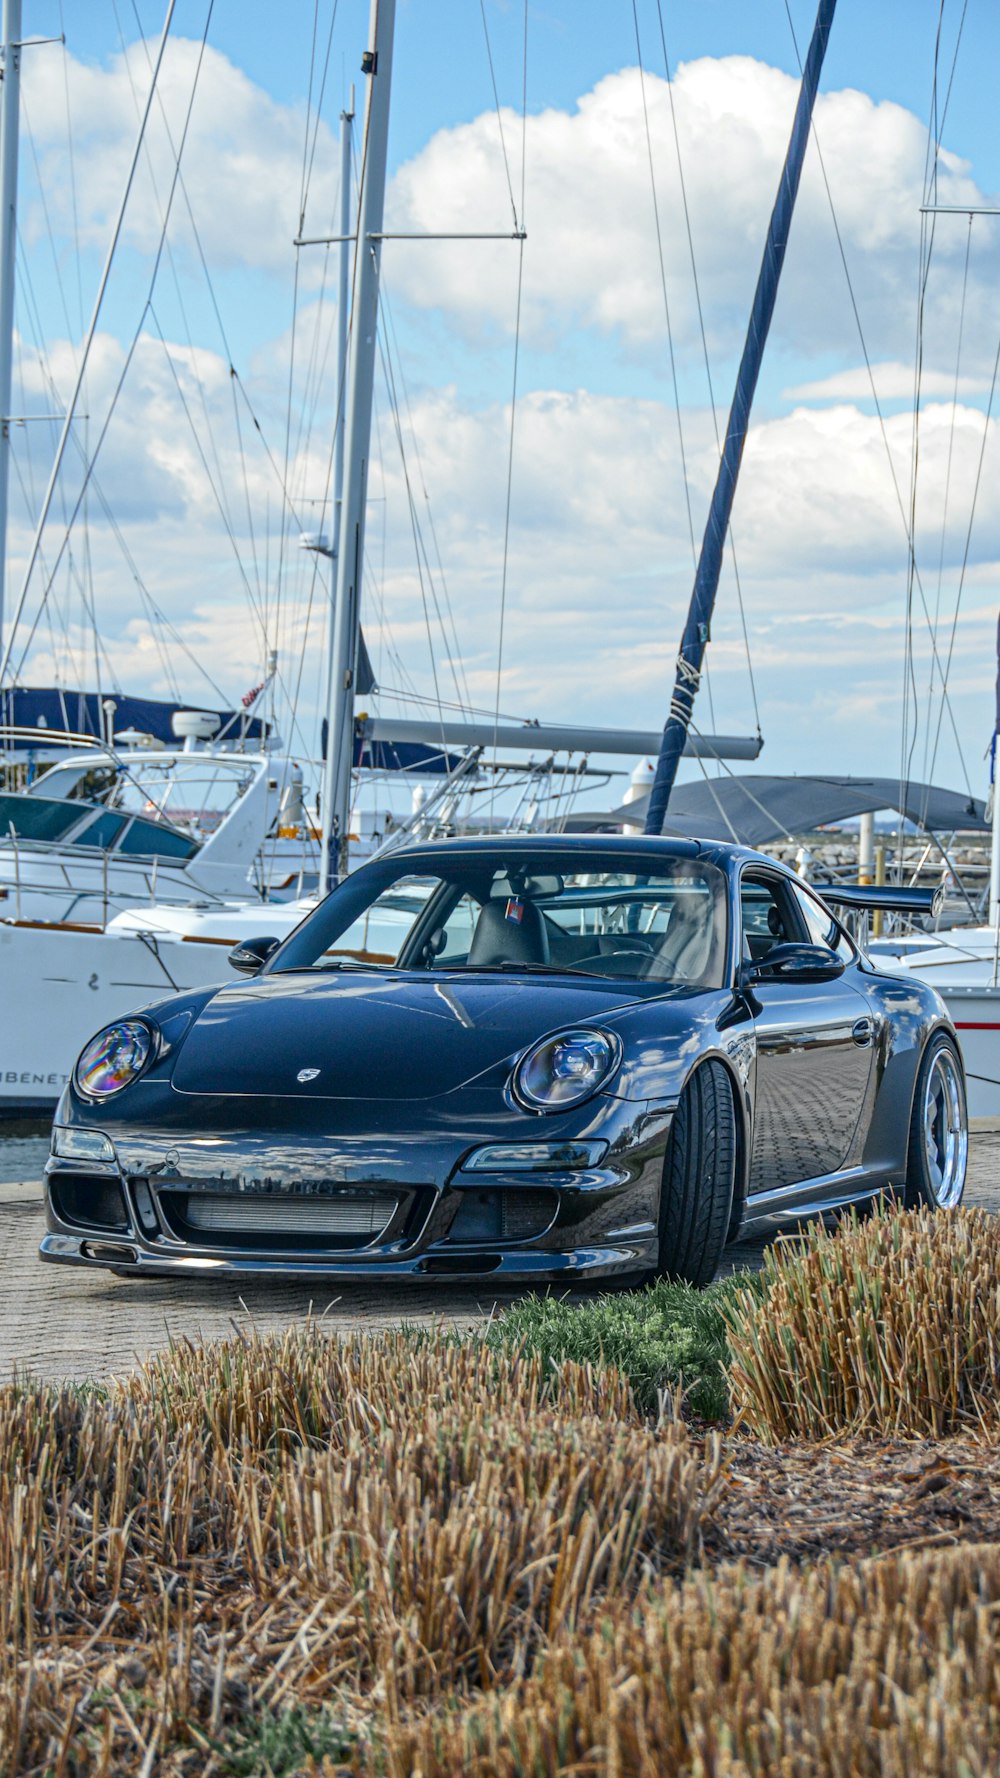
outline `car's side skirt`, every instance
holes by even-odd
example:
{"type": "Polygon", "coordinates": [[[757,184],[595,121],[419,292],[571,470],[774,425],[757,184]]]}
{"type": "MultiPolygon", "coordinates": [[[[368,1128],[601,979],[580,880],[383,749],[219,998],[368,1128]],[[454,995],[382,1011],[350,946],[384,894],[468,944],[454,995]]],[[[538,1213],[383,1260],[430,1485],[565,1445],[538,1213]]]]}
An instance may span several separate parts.
{"type": "Polygon", "coordinates": [[[741,1234],[748,1232],[757,1224],[822,1214],[902,1186],[902,1179],[884,1171],[859,1166],[749,1196],[741,1227],[741,1234]]]}

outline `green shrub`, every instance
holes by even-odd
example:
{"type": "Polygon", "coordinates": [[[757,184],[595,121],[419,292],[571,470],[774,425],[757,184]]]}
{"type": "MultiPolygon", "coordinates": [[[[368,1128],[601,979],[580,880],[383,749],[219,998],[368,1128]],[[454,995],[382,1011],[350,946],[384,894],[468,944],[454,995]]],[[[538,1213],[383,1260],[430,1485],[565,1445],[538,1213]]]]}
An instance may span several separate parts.
{"type": "Polygon", "coordinates": [[[487,1344],[500,1349],[518,1348],[540,1354],[549,1367],[568,1361],[614,1366],[628,1378],[640,1411],[655,1413],[661,1392],[683,1388],[691,1412],[707,1420],[723,1420],[730,1412],[726,1372],[729,1356],[726,1315],[738,1294],[755,1300],[764,1294],[759,1275],[744,1271],[701,1290],[661,1280],[639,1291],[603,1295],[576,1305],[563,1298],[531,1296],[506,1311],[485,1334],[487,1344]]]}
{"type": "Polygon", "coordinates": [[[219,1770],[230,1778],[282,1778],[287,1775],[316,1770],[316,1762],[324,1760],[346,1762],[353,1754],[354,1738],[328,1711],[294,1707],[279,1714],[264,1713],[246,1719],[237,1738],[217,1751],[219,1770]]]}

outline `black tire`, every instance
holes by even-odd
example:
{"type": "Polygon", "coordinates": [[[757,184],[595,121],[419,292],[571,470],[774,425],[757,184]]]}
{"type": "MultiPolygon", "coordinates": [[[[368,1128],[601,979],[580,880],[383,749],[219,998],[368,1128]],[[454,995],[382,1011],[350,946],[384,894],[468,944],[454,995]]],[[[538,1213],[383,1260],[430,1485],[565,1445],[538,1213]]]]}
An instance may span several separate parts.
{"type": "Polygon", "coordinates": [[[737,1148],[736,1113],[728,1074],[721,1063],[709,1060],[698,1068],[685,1087],[673,1121],[665,1155],[659,1214],[659,1261],[656,1275],[700,1286],[710,1283],[716,1272],[729,1232],[735,1183],[737,1148]]]}
{"type": "Polygon", "coordinates": [[[968,1125],[964,1070],[958,1048],[948,1034],[939,1031],[931,1037],[922,1055],[916,1079],[909,1129],[903,1202],[907,1209],[928,1208],[935,1210],[956,1207],[963,1196],[968,1143],[968,1125]],[[938,1109],[928,1117],[928,1101],[938,1109]],[[948,1121],[949,1100],[952,1113],[952,1127],[948,1121]]]}

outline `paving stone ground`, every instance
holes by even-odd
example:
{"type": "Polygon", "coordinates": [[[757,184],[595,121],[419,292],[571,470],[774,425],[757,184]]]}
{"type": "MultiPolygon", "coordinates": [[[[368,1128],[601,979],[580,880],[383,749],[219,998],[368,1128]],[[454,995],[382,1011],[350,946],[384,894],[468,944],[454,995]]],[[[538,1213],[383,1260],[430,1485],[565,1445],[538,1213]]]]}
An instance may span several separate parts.
{"type": "MultiPolygon", "coordinates": [[[[0,1379],[15,1370],[55,1381],[105,1378],[122,1373],[175,1337],[214,1338],[252,1323],[263,1331],[278,1330],[312,1313],[323,1316],[333,1329],[344,1332],[409,1323],[439,1322],[469,1328],[517,1296],[517,1292],[496,1293],[483,1281],[472,1287],[441,1282],[424,1285],[380,1281],[322,1286],[266,1280],[211,1278],[130,1281],[82,1269],[42,1264],[36,1256],[43,1225],[38,1185],[0,1185],[0,1379]]],[[[973,1134],[965,1202],[1000,1212],[1000,1129],[973,1134]]],[[[766,1242],[747,1241],[728,1250],[726,1269],[760,1265],[766,1242]]]]}

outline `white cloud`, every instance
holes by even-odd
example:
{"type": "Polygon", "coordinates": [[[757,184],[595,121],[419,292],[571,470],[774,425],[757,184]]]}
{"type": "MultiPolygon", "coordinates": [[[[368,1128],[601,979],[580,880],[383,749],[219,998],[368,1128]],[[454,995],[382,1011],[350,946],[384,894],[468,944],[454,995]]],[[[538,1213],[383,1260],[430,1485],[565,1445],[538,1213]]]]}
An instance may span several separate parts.
{"type": "MultiPolygon", "coordinates": [[[[868,401],[872,399],[872,384],[880,403],[903,400],[912,404],[915,390],[914,365],[896,361],[875,363],[870,367],[859,365],[820,379],[798,384],[783,391],[783,399],[790,401],[868,401]]],[[[987,393],[990,383],[983,377],[961,375],[932,369],[923,371],[920,380],[921,396],[923,400],[939,397],[950,400],[954,397],[966,398],[987,393]]]]}
{"type": "MultiPolygon", "coordinates": [[[[217,49],[205,47],[182,160],[187,197],[214,272],[233,266],[288,272],[298,225],[306,120],[304,107],[277,103],[217,49]]],[[[104,251],[119,204],[150,79],[152,45],[134,44],[103,68],[66,56],[66,86],[58,55],[25,57],[22,88],[26,115],[37,151],[49,215],[68,240],[74,239],[73,194],[75,185],[81,241],[104,251]],[[75,154],[75,183],[71,175],[67,131],[67,88],[75,154]]],[[[125,240],[147,254],[155,251],[173,172],[173,149],[180,146],[201,50],[198,42],[178,37],[168,43],[148,128],[145,150],[127,214],[125,240]]],[[[339,155],[328,128],[321,122],[316,133],[307,221],[310,233],[332,232],[339,155]]],[[[171,222],[171,240],[191,242],[184,195],[177,191],[171,222]]],[[[30,239],[39,238],[46,224],[38,198],[29,199],[21,224],[30,239]]],[[[303,263],[304,278],[321,275],[318,256],[303,263]]]]}
{"type": "MultiPolygon", "coordinates": [[[[532,335],[552,342],[566,326],[581,325],[619,336],[633,349],[664,351],[665,324],[638,69],[605,76],[571,113],[550,108],[527,120],[524,323],[532,335]]],[[[747,57],[694,60],[676,70],[674,95],[701,292],[713,354],[741,342],[798,90],[792,77],[747,57]]],[[[896,356],[911,346],[926,129],[921,120],[897,104],[848,89],[820,95],[814,117],[871,352],[896,356]]],[[[488,114],[440,133],[394,178],[390,196],[391,227],[466,230],[506,227],[509,211],[496,117],[488,114]]],[[[777,336],[795,350],[820,356],[847,349],[856,361],[857,339],[814,144],[807,156],[775,323],[777,336]]],[[[469,330],[513,324],[511,247],[420,246],[392,248],[395,280],[417,305],[443,307],[469,330]]],[[[666,80],[646,74],[646,90],[673,323],[684,350],[698,350],[697,320],[666,80]]],[[[938,226],[928,320],[933,349],[944,351],[956,325],[965,234],[961,219],[943,218],[938,226]]],[[[989,222],[977,225],[968,296],[969,346],[976,353],[976,319],[984,318],[997,281],[997,232],[989,222]]],[[[978,202],[982,198],[966,164],[944,151],[939,168],[939,203],[978,202]]],[[[519,141],[519,121],[505,113],[506,141],[519,141]]]]}

